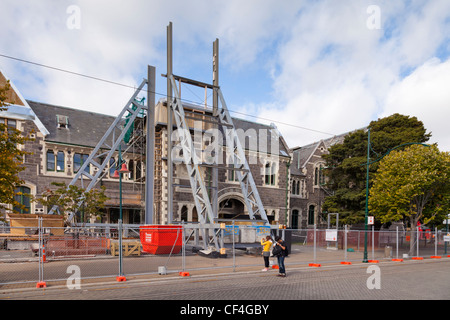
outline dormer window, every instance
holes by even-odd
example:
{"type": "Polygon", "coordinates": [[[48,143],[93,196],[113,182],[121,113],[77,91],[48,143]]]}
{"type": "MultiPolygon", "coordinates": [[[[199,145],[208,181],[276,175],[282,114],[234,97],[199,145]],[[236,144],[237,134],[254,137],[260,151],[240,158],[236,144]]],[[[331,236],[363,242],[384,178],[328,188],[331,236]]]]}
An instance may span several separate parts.
{"type": "Polygon", "coordinates": [[[68,116],[61,115],[57,115],[57,128],[68,128],[68,116]]]}

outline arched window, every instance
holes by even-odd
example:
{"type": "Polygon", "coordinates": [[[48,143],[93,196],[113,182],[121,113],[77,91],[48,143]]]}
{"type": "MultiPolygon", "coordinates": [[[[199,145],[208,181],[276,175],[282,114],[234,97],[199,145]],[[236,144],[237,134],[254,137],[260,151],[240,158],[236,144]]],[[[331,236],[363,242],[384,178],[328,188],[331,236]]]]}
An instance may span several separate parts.
{"type": "Polygon", "coordinates": [[[31,189],[27,187],[23,186],[19,186],[21,187],[16,188],[15,193],[16,191],[15,200],[18,204],[14,206],[13,210],[23,214],[26,213],[30,213],[31,206],[30,201],[30,197],[31,189]]]}
{"type": "Polygon", "coordinates": [[[325,182],[325,178],[323,172],[324,167],[323,164],[321,164],[315,167],[314,181],[314,185],[316,186],[323,185],[325,182]]]}
{"type": "Polygon", "coordinates": [[[188,210],[187,206],[183,206],[181,209],[181,221],[187,222],[188,220],[188,210]]]}
{"type": "Polygon", "coordinates": [[[267,162],[265,165],[265,170],[264,175],[265,173],[264,181],[265,185],[275,185],[276,175],[277,166],[276,162],[267,162]]]}
{"type": "Polygon", "coordinates": [[[265,183],[266,185],[270,185],[270,167],[271,169],[270,163],[266,163],[265,168],[265,183]]]}
{"type": "Polygon", "coordinates": [[[314,205],[310,205],[308,209],[308,223],[309,225],[313,225],[315,222],[315,207],[314,205]]]}
{"type": "Polygon", "coordinates": [[[116,169],[116,165],[115,161],[116,162],[114,158],[110,158],[109,163],[109,174],[111,178],[113,176],[116,169]]]}

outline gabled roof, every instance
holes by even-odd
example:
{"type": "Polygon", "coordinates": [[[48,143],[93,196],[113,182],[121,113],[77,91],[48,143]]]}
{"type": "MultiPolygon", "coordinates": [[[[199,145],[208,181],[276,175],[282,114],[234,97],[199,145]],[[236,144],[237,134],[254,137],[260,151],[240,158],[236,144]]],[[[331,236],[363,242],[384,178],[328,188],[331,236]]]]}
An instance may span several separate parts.
{"type": "Polygon", "coordinates": [[[8,79],[4,73],[0,69],[0,86],[4,86],[8,80],[11,88],[7,94],[7,99],[8,105],[6,111],[0,111],[0,116],[7,118],[15,119],[20,120],[30,120],[34,122],[36,126],[43,135],[46,136],[50,133],[49,132],[46,127],[36,115],[28,103],[17,89],[11,79],[8,79]]]}
{"type": "Polygon", "coordinates": [[[303,174],[301,169],[304,168],[319,147],[322,145],[328,150],[331,146],[339,143],[343,143],[345,136],[349,134],[349,132],[343,134],[337,135],[330,138],[321,140],[304,146],[291,149],[293,155],[292,164],[290,168],[291,170],[291,174],[295,174],[299,175],[303,174]]]}

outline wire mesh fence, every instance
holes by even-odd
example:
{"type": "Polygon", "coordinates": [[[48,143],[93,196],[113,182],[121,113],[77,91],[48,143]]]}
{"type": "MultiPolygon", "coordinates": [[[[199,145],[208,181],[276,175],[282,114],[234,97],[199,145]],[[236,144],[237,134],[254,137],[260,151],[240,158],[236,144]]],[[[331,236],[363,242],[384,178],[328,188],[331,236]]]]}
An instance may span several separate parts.
{"type": "MultiPolygon", "coordinates": [[[[446,231],[424,229],[406,230],[376,230],[318,229],[314,228],[304,229],[253,228],[249,226],[227,225],[217,230],[196,228],[187,225],[167,226],[134,226],[117,224],[105,226],[100,225],[64,228],[9,228],[7,233],[2,233],[0,244],[0,286],[48,284],[50,282],[65,284],[72,279],[99,279],[124,276],[180,274],[188,272],[231,272],[242,269],[260,271],[264,266],[261,239],[269,235],[282,237],[288,246],[289,254],[285,261],[286,267],[304,265],[333,263],[372,262],[411,259],[447,257],[448,236],[446,231]],[[212,233],[219,236],[219,251],[214,246],[212,233]]],[[[270,263],[276,270],[276,257],[270,257],[270,263]]]]}

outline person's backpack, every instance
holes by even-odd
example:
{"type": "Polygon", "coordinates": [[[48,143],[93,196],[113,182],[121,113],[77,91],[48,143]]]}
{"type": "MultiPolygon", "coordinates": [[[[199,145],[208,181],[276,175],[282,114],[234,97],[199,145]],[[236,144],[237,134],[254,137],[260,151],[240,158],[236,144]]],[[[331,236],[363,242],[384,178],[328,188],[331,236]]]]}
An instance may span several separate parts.
{"type": "Polygon", "coordinates": [[[273,257],[274,256],[278,256],[282,251],[282,248],[279,246],[278,245],[274,245],[272,252],[273,257]]]}

